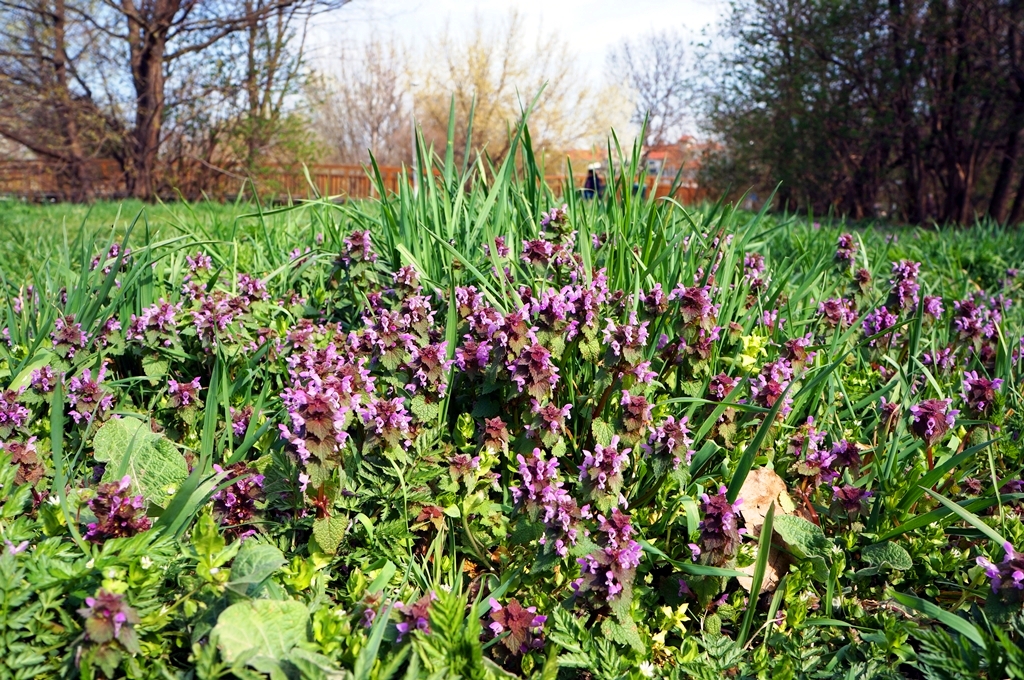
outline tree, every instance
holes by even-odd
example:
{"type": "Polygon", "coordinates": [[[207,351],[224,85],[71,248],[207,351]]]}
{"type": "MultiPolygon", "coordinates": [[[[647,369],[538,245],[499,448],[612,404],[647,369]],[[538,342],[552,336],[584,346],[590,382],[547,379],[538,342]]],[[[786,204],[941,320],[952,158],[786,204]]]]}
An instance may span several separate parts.
{"type": "Polygon", "coordinates": [[[717,167],[726,169],[724,179],[735,186],[769,188],[781,180],[780,203],[822,211],[835,210],[852,216],[893,215],[915,223],[930,220],[964,223],[985,210],[996,219],[1021,219],[1013,207],[1024,204],[1024,193],[1019,190],[1007,211],[1012,186],[1024,180],[1018,143],[1024,121],[1024,88],[1020,41],[1024,4],[1011,0],[836,0],[736,0],[726,30],[727,48],[718,59],[709,59],[708,127],[727,150],[717,167]]]}
{"type": "Polygon", "coordinates": [[[646,118],[648,124],[645,142],[649,145],[666,144],[679,138],[690,117],[690,110],[694,97],[694,80],[690,66],[684,37],[677,31],[664,30],[632,40],[625,40],[609,52],[607,59],[609,70],[616,82],[624,84],[632,91],[637,102],[632,121],[641,125],[646,118]]]}
{"type": "Polygon", "coordinates": [[[566,44],[554,33],[539,33],[531,40],[521,15],[513,10],[499,26],[486,26],[479,17],[464,40],[447,29],[432,43],[414,74],[415,118],[422,127],[426,140],[442,150],[446,142],[450,105],[454,99],[458,132],[452,147],[457,162],[465,161],[465,151],[483,154],[499,163],[509,151],[510,134],[526,109],[537,99],[528,122],[535,150],[545,152],[564,150],[585,140],[605,136],[622,107],[614,89],[595,91],[588,87],[566,44]],[[466,125],[472,119],[472,137],[466,134],[466,125]]]}
{"type": "Polygon", "coordinates": [[[315,104],[313,108],[314,127],[329,149],[329,157],[341,163],[360,163],[368,161],[370,152],[380,164],[393,165],[412,162],[412,124],[408,104],[410,97],[406,88],[407,58],[401,47],[393,37],[386,39],[373,36],[354,51],[343,54],[337,61],[335,73],[322,75],[311,84],[310,95],[315,104]]]}

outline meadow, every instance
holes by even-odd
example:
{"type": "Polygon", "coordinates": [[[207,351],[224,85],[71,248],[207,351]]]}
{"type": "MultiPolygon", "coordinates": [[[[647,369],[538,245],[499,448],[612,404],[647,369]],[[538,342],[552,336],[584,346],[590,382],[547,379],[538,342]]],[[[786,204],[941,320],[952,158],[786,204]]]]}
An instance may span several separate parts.
{"type": "Polygon", "coordinates": [[[500,167],[457,168],[450,157],[384,202],[210,205],[0,206],[4,294],[0,378],[0,678],[588,678],[1024,677],[1024,541],[1020,395],[1024,234],[989,223],[962,230],[857,226],[805,216],[743,213],[722,204],[690,207],[633,195],[627,183],[590,202],[542,189],[528,146],[500,167]]]}

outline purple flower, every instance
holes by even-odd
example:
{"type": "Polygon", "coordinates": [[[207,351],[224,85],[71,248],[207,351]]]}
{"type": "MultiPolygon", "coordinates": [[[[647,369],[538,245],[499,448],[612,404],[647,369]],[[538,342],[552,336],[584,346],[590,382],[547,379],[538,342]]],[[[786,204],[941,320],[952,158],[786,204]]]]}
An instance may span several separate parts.
{"type": "Polygon", "coordinates": [[[412,445],[410,427],[412,423],[412,419],[404,405],[404,400],[401,396],[390,399],[378,398],[372,400],[362,411],[363,420],[379,437],[392,446],[399,446],[407,449],[412,445]]]}
{"type": "Polygon", "coordinates": [[[727,498],[727,488],[721,485],[716,495],[701,494],[703,518],[700,523],[701,541],[711,563],[722,564],[737,551],[741,541],[741,536],[737,519],[737,510],[742,500],[730,503],[727,498]]]}
{"type": "Polygon", "coordinates": [[[248,466],[245,462],[239,462],[225,469],[215,463],[213,467],[216,473],[225,475],[225,480],[231,483],[217,492],[212,497],[214,515],[226,535],[241,539],[255,534],[256,530],[251,526],[257,514],[257,503],[263,500],[264,494],[263,490],[264,476],[258,473],[256,469],[248,466]]]}
{"type": "Polygon", "coordinates": [[[54,330],[50,335],[54,350],[61,358],[73,359],[77,351],[83,349],[88,341],[88,336],[83,330],[81,324],[75,322],[75,317],[71,314],[57,318],[54,323],[54,330]]]}
{"type": "Polygon", "coordinates": [[[238,276],[238,289],[241,295],[250,301],[265,300],[270,298],[265,282],[246,273],[240,273],[238,276]]]}
{"type": "Polygon", "coordinates": [[[939,296],[925,296],[923,300],[924,312],[936,320],[940,319],[944,311],[942,303],[942,298],[939,296]]]}
{"type": "Polygon", "coordinates": [[[835,261],[847,269],[851,267],[855,260],[857,248],[857,244],[852,234],[844,233],[839,236],[834,257],[835,261]]]}
{"type": "Polygon", "coordinates": [[[632,584],[642,552],[640,545],[630,537],[635,533],[628,516],[615,508],[609,517],[599,516],[598,550],[578,559],[581,577],[572,585],[578,596],[589,592],[606,603],[622,597],[631,597],[632,584]]]}
{"type": "Polygon", "coordinates": [[[229,408],[232,420],[232,431],[235,437],[243,438],[248,430],[250,421],[253,414],[253,408],[250,404],[237,410],[233,407],[229,408]]]}
{"type": "Polygon", "coordinates": [[[144,512],[144,498],[140,495],[133,496],[127,493],[131,482],[130,477],[126,475],[118,482],[102,484],[97,488],[96,496],[88,501],[88,506],[96,517],[96,521],[89,524],[84,538],[95,543],[102,543],[109,539],[133,536],[149,529],[151,524],[144,512]]]}
{"type": "Polygon", "coordinates": [[[566,224],[568,217],[568,207],[566,203],[559,207],[552,208],[549,212],[541,214],[540,226],[545,229],[549,227],[558,227],[566,224]]]}
{"type": "Polygon", "coordinates": [[[623,480],[622,473],[629,461],[630,447],[619,451],[619,438],[616,434],[611,440],[608,446],[596,445],[594,452],[583,451],[584,458],[582,463],[579,467],[581,480],[587,481],[591,488],[609,495],[617,495],[622,485],[623,480]]]}
{"type": "Polygon", "coordinates": [[[524,349],[517,359],[509,363],[507,367],[511,374],[511,380],[517,384],[519,392],[527,391],[530,395],[539,400],[551,397],[553,388],[558,384],[558,369],[551,360],[551,352],[542,345],[536,343],[524,349]]]}
{"type": "Polygon", "coordinates": [[[197,252],[194,256],[186,255],[185,259],[191,273],[212,270],[213,266],[213,262],[211,257],[201,252],[197,252]]]}
{"type": "Polygon", "coordinates": [[[199,401],[198,393],[201,388],[200,377],[196,376],[191,382],[179,382],[170,378],[168,385],[168,394],[170,397],[168,404],[170,408],[175,408],[193,406],[198,405],[199,401]]]}
{"type": "Polygon", "coordinates": [[[85,636],[91,642],[102,645],[109,644],[116,640],[123,648],[132,653],[140,652],[137,636],[134,627],[140,620],[136,611],[127,604],[124,595],[116,594],[102,588],[92,597],[86,597],[84,601],[85,606],[77,611],[84,620],[85,636]]]}
{"type": "Polygon", "coordinates": [[[829,326],[843,328],[848,327],[856,321],[858,315],[854,301],[843,298],[831,298],[819,303],[818,312],[829,326]]]}
{"type": "Polygon", "coordinates": [[[710,398],[719,401],[723,401],[731,392],[735,387],[738,382],[723,372],[711,378],[709,385],[709,392],[710,398]]]}
{"type": "MultiPolygon", "coordinates": [[[[872,310],[865,318],[862,324],[864,334],[870,336],[877,335],[894,327],[898,321],[898,317],[894,314],[885,306],[881,306],[876,309],[872,310]]],[[[874,347],[876,344],[887,346],[890,341],[898,338],[898,333],[893,332],[890,338],[883,337],[871,340],[869,344],[874,347]]]]}
{"type": "Polygon", "coordinates": [[[372,239],[369,230],[355,230],[343,240],[344,247],[340,259],[343,264],[347,267],[355,263],[363,262],[372,263],[377,260],[377,256],[373,249],[372,239]]]}
{"type": "Polygon", "coordinates": [[[874,495],[871,491],[855,487],[851,485],[844,485],[842,486],[832,486],[833,495],[833,499],[841,505],[847,512],[851,516],[863,513],[867,499],[874,495]]]}
{"type": "MultiPolygon", "coordinates": [[[[1024,590],[1024,555],[1016,552],[1010,543],[1003,543],[1005,554],[1003,559],[998,565],[993,563],[984,556],[976,557],[977,564],[983,567],[991,583],[992,592],[997,593],[1001,590],[1009,592],[1016,590],[1024,590]]],[[[1020,598],[1019,593],[1015,597],[1020,598]]]]}
{"type": "Polygon", "coordinates": [[[976,371],[967,371],[964,375],[961,397],[967,406],[973,411],[979,414],[986,414],[991,411],[995,397],[995,393],[999,390],[1003,382],[1001,378],[989,379],[980,377],[976,371]]]}
{"type": "Polygon", "coordinates": [[[649,321],[639,322],[634,311],[629,318],[629,322],[625,324],[617,324],[611,319],[606,319],[607,326],[604,330],[604,341],[611,349],[615,357],[623,356],[629,361],[634,361],[640,357],[640,348],[647,346],[649,321]]]}
{"type": "Polygon", "coordinates": [[[690,437],[690,431],[687,426],[688,422],[687,416],[683,416],[677,421],[675,417],[670,415],[658,426],[652,431],[645,449],[649,455],[663,458],[671,462],[672,469],[677,469],[684,460],[688,465],[694,452],[692,448],[693,441],[690,437]]]}
{"type": "MultiPolygon", "coordinates": [[[[754,403],[764,408],[772,408],[785,391],[793,378],[793,368],[785,358],[780,358],[776,361],[764,364],[759,375],[750,381],[752,399],[754,403]]],[[[790,404],[792,400],[792,396],[787,396],[780,411],[783,414],[787,414],[791,409],[790,404]]]]}
{"type": "Polygon", "coordinates": [[[652,423],[652,406],[643,395],[632,395],[629,391],[623,390],[620,402],[622,409],[622,419],[628,433],[640,434],[652,423]]]}
{"type": "Polygon", "coordinates": [[[5,390],[0,392],[0,439],[7,439],[15,429],[23,427],[28,421],[31,414],[30,410],[18,401],[23,391],[5,390]]]}
{"type": "Polygon", "coordinates": [[[95,418],[102,419],[112,407],[114,402],[114,395],[105,391],[101,385],[106,375],[106,364],[100,366],[94,381],[92,377],[91,369],[85,369],[81,376],[73,377],[68,384],[68,401],[71,407],[70,415],[77,424],[83,421],[90,422],[95,418]]]}
{"type": "Polygon", "coordinates": [[[395,284],[400,287],[416,293],[421,289],[419,282],[419,274],[415,268],[411,265],[407,265],[402,267],[392,275],[392,279],[395,284]]]}
{"type": "Polygon", "coordinates": [[[687,287],[681,284],[673,290],[670,297],[674,300],[678,300],[680,305],[679,312],[685,324],[710,330],[714,325],[719,312],[719,307],[711,303],[711,286],[697,286],[687,287]]]}
{"type": "Polygon", "coordinates": [[[538,448],[527,458],[517,454],[518,468],[521,486],[509,488],[515,502],[535,519],[539,518],[547,526],[547,534],[539,540],[542,545],[549,545],[549,537],[554,539],[553,547],[556,554],[563,557],[568,554],[568,544],[575,544],[578,536],[577,526],[581,518],[590,516],[589,506],[580,507],[564,487],[564,482],[559,478],[557,458],[544,459],[542,451],[538,448]]]}
{"type": "Polygon", "coordinates": [[[947,347],[939,348],[932,352],[926,352],[922,354],[922,363],[927,366],[931,366],[942,371],[947,372],[951,371],[954,367],[957,359],[954,347],[948,345],[947,347]]]}
{"type": "Polygon", "coordinates": [[[420,347],[415,347],[411,353],[411,357],[407,364],[407,368],[413,374],[413,382],[406,387],[412,392],[423,390],[440,399],[444,398],[447,388],[448,373],[455,361],[447,359],[447,341],[441,342],[420,347]]]}
{"type": "Polygon", "coordinates": [[[511,598],[504,607],[494,598],[489,598],[491,623],[487,627],[495,638],[507,632],[501,643],[514,655],[524,654],[533,649],[540,649],[544,646],[543,627],[547,617],[536,613],[537,609],[533,606],[524,608],[516,598],[511,598]]]}
{"type": "Polygon", "coordinates": [[[429,592],[415,602],[408,605],[399,603],[395,608],[404,619],[395,626],[398,632],[396,643],[400,643],[408,633],[418,631],[429,635],[431,632],[429,624],[429,611],[431,603],[438,598],[433,592],[429,592]]]}
{"type": "Polygon", "coordinates": [[[954,424],[959,411],[951,408],[951,399],[929,399],[910,407],[910,412],[912,417],[911,430],[914,435],[925,441],[927,446],[932,446],[941,439],[954,424]]]}
{"type": "Polygon", "coordinates": [[[526,426],[529,432],[538,434],[543,438],[550,438],[549,435],[560,435],[565,432],[565,423],[570,415],[572,404],[567,404],[561,408],[551,401],[542,407],[536,399],[531,399],[531,410],[535,416],[533,424],[526,426]]]}
{"type": "Polygon", "coordinates": [[[127,340],[133,340],[145,345],[161,344],[166,347],[173,345],[177,335],[177,325],[176,314],[181,311],[181,303],[175,304],[162,300],[143,310],[141,314],[137,316],[133,314],[125,336],[127,340]]]}
{"type": "MultiPolygon", "coordinates": [[[[497,257],[503,259],[509,257],[511,251],[509,247],[507,246],[505,237],[501,236],[496,236],[494,239],[495,252],[497,257]]],[[[482,247],[486,256],[490,257],[490,245],[485,243],[482,247]]]]}

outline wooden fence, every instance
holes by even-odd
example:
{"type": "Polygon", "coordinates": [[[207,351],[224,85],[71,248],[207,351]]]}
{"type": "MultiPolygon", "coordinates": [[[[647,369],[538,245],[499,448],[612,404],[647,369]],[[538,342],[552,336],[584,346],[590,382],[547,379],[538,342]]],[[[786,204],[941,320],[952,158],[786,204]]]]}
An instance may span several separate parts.
{"type": "MultiPolygon", "coordinates": [[[[371,178],[365,165],[316,164],[307,167],[308,179],[301,168],[284,168],[266,173],[256,181],[257,190],[262,198],[281,200],[288,198],[305,198],[311,196],[310,179],[320,196],[353,199],[377,197],[377,184],[371,178]]],[[[0,161],[0,197],[11,197],[32,201],[67,200],[66,180],[62,178],[59,166],[45,161],[0,161]]],[[[106,199],[118,199],[127,196],[125,179],[119,164],[112,159],[89,160],[86,165],[86,175],[91,181],[94,197],[106,199]]],[[[233,199],[241,191],[251,191],[251,187],[236,175],[221,172],[202,192],[220,201],[233,199]]],[[[379,169],[386,192],[397,193],[403,168],[382,165],[379,169]]],[[[674,198],[687,205],[702,199],[703,195],[696,185],[684,184],[676,189],[674,198]]],[[[658,197],[667,196],[671,189],[671,180],[656,181],[656,177],[647,177],[644,192],[658,197]]],[[[560,196],[566,187],[567,175],[550,175],[544,180],[560,196]]],[[[582,189],[585,175],[572,178],[576,190],[582,189]]]]}

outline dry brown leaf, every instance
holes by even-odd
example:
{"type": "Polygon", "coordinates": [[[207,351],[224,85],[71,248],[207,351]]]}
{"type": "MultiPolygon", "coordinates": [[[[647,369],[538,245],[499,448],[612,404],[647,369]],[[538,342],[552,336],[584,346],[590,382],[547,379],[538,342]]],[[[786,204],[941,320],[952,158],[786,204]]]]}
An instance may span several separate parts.
{"type": "MultiPolygon", "coordinates": [[[[775,515],[790,514],[794,505],[789,497],[785,483],[774,470],[767,468],[753,470],[748,474],[738,496],[743,501],[738,508],[750,536],[758,537],[766,515],[773,502],[775,503],[775,515]]],[[[787,571],[790,563],[788,554],[771,547],[759,595],[774,591],[781,579],[781,575],[787,571]]],[[[753,576],[756,564],[752,564],[737,570],[749,575],[737,579],[741,586],[749,592],[752,586],[753,576]]]]}

